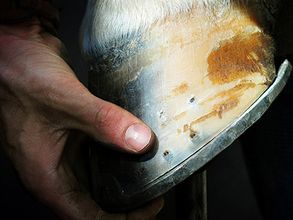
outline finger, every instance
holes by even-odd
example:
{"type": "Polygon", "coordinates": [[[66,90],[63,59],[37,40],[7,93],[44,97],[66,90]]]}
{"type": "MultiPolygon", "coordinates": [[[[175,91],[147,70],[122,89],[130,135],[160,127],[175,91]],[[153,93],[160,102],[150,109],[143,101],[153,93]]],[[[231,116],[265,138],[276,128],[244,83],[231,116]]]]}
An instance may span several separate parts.
{"type": "Polygon", "coordinates": [[[84,122],[79,125],[79,128],[88,133],[90,133],[99,140],[106,143],[115,145],[120,147],[123,149],[134,152],[141,152],[146,151],[152,142],[153,138],[153,134],[149,127],[148,127],[140,120],[125,110],[111,103],[105,101],[98,98],[94,97],[89,105],[87,111],[83,117],[85,119],[84,122]]]}
{"type": "Polygon", "coordinates": [[[56,179],[57,183],[51,180],[47,181],[52,184],[42,192],[46,193],[42,195],[44,201],[48,203],[62,219],[75,220],[148,220],[154,217],[158,214],[161,209],[163,205],[163,199],[161,198],[153,201],[144,207],[127,214],[124,213],[116,214],[107,213],[100,209],[93,199],[88,194],[83,191],[69,167],[64,163],[61,164],[63,165],[59,167],[57,173],[58,178],[56,179]]]}
{"type": "Polygon", "coordinates": [[[51,99],[50,104],[71,116],[71,119],[67,125],[70,128],[81,130],[94,137],[98,140],[108,144],[118,146],[119,149],[134,152],[145,152],[151,144],[154,138],[154,135],[149,127],[147,126],[140,120],[130,113],[118,106],[103,100],[91,94],[75,77],[68,75],[66,79],[58,78],[58,81],[54,82],[54,89],[51,88],[50,99],[51,99]]]}
{"type": "Polygon", "coordinates": [[[113,214],[107,213],[103,211],[99,212],[95,220],[151,220],[155,219],[155,216],[159,213],[163,206],[164,202],[163,198],[159,198],[151,202],[146,206],[142,208],[135,210],[127,214],[113,214]]]}
{"type": "Polygon", "coordinates": [[[62,196],[59,200],[54,202],[55,210],[60,217],[65,220],[125,220],[148,220],[155,219],[155,217],[160,211],[163,206],[163,198],[152,202],[147,206],[143,208],[139,209],[127,214],[122,213],[120,214],[113,214],[105,212],[99,208],[96,204],[90,197],[83,193],[73,192],[74,193],[69,193],[62,196]]]}
{"type": "Polygon", "coordinates": [[[88,148],[90,139],[84,134],[78,131],[71,131],[69,135],[68,136],[66,145],[64,148],[62,158],[62,162],[68,164],[74,175],[80,184],[80,187],[86,190],[91,188],[90,178],[89,161],[88,154],[89,150],[88,148]]]}
{"type": "MultiPolygon", "coordinates": [[[[22,76],[26,81],[37,82],[32,85],[18,81],[15,83],[19,89],[25,91],[20,94],[28,94],[31,99],[43,104],[42,111],[49,121],[53,119],[57,123],[65,128],[79,129],[101,141],[113,145],[118,146],[118,149],[125,150],[131,152],[145,152],[151,145],[154,136],[150,128],[137,118],[123,109],[115,105],[94,96],[80,83],[69,66],[59,57],[47,51],[46,48],[40,48],[45,51],[42,51],[38,48],[38,52],[27,55],[26,60],[25,71],[22,76]],[[37,63],[46,64],[46,68],[42,68],[44,65],[34,65],[33,61],[37,63]],[[53,116],[54,111],[50,110],[57,110],[57,114],[53,116]],[[60,117],[59,111],[65,113],[60,117]],[[31,66],[35,66],[33,70],[30,69],[31,66]],[[42,74],[34,74],[36,72],[42,74]]],[[[6,82],[14,81],[11,78],[17,77],[12,74],[5,74],[6,82]]]]}
{"type": "Polygon", "coordinates": [[[164,199],[161,197],[154,200],[145,207],[134,211],[127,214],[127,220],[148,220],[155,219],[156,215],[160,212],[164,205],[164,199]]]}
{"type": "Polygon", "coordinates": [[[94,220],[99,219],[98,216],[103,216],[103,212],[91,198],[87,195],[82,193],[74,192],[69,192],[67,193],[62,195],[57,199],[52,201],[51,206],[58,216],[63,220],[94,220]]]}

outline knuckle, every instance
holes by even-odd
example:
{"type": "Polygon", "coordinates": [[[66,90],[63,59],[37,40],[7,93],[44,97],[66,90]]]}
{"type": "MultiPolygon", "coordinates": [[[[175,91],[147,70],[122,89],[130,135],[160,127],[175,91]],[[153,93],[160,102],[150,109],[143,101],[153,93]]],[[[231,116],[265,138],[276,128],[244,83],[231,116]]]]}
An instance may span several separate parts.
{"type": "MultiPolygon", "coordinates": [[[[19,171],[21,179],[27,189],[33,193],[38,195],[41,197],[46,197],[48,192],[50,191],[51,185],[51,179],[48,175],[44,174],[41,174],[38,170],[34,173],[30,172],[32,171],[21,170],[19,171]]],[[[35,169],[31,169],[34,170],[35,172],[35,169]]]]}
{"type": "Polygon", "coordinates": [[[118,109],[117,111],[117,107],[111,104],[106,105],[100,106],[98,110],[95,115],[95,125],[100,128],[102,128],[111,127],[114,123],[117,124],[119,119],[119,116],[117,115],[120,115],[118,109]]]}

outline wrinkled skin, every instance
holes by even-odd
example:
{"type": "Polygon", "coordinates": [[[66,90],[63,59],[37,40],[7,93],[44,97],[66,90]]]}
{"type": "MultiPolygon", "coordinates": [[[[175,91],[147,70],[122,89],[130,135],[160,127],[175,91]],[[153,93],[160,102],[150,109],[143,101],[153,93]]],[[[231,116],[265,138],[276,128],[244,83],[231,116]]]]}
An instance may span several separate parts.
{"type": "Polygon", "coordinates": [[[130,220],[141,219],[153,219],[162,207],[162,199],[150,203],[147,207],[126,214],[110,214],[103,212],[90,197],[74,174],[64,154],[65,147],[73,150],[80,145],[78,140],[68,142],[68,137],[72,130],[78,130],[88,134],[101,141],[116,146],[118,150],[136,152],[125,143],[124,134],[126,129],[130,124],[143,123],[126,111],[112,104],[93,96],[78,80],[71,69],[61,57],[62,44],[58,39],[43,31],[37,20],[16,25],[0,26],[0,124],[2,144],[25,186],[41,201],[51,207],[60,218],[84,220],[94,219],[99,220],[126,219],[130,220]]]}

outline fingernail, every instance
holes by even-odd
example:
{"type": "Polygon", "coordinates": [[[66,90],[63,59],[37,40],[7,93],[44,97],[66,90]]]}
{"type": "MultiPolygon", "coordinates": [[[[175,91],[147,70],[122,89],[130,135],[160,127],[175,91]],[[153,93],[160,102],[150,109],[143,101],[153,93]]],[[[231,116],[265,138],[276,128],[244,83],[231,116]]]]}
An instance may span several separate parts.
{"type": "Polygon", "coordinates": [[[125,140],[129,148],[133,151],[138,152],[144,149],[149,143],[151,139],[152,135],[152,131],[147,126],[140,124],[134,124],[129,127],[128,128],[125,133],[125,140]]]}

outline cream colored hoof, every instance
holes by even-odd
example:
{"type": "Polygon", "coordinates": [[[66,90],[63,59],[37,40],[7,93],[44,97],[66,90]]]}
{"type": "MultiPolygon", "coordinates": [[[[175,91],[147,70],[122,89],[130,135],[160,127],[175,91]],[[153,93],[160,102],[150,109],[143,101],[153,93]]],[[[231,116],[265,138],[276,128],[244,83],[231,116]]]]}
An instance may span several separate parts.
{"type": "Polygon", "coordinates": [[[164,20],[156,23],[142,36],[142,40],[147,46],[136,55],[130,58],[117,72],[121,75],[125,74],[134,75],[130,81],[136,80],[141,72],[156,72],[157,80],[151,89],[155,89],[157,104],[161,105],[161,109],[155,113],[160,127],[154,129],[157,133],[159,142],[164,140],[164,146],[177,146],[178,153],[189,147],[191,142],[199,148],[209,141],[241,115],[266,89],[271,83],[275,75],[275,70],[273,62],[273,42],[269,35],[265,34],[262,29],[246,12],[236,8],[218,18],[212,17],[204,11],[194,9],[187,13],[168,17],[164,20]],[[134,69],[136,73],[129,73],[134,69]]]}
{"type": "MultiPolygon", "coordinates": [[[[283,87],[288,76],[289,66],[288,62],[281,68],[283,73],[265,95],[258,99],[272,82],[275,76],[275,68],[273,62],[273,42],[269,35],[264,32],[259,19],[256,23],[256,15],[247,10],[257,5],[258,1],[245,1],[248,5],[242,7],[220,4],[228,1],[204,1],[212,4],[207,6],[195,4],[202,1],[188,1],[194,4],[183,4],[187,1],[145,1],[134,0],[127,8],[121,1],[113,1],[111,7],[93,5],[95,9],[99,9],[102,16],[96,16],[94,22],[84,29],[92,31],[91,35],[84,35],[84,51],[92,67],[90,82],[92,91],[100,97],[120,105],[146,122],[154,131],[158,140],[154,150],[145,155],[135,157],[106,151],[96,145],[92,149],[91,167],[93,175],[93,184],[96,198],[104,208],[120,212],[140,205],[165,192],[200,168],[222,151],[259,118],[283,87]],[[258,105],[253,105],[248,114],[246,110],[257,100],[258,105]],[[217,11],[217,3],[222,9],[217,11]],[[116,6],[120,9],[111,11],[116,6]]],[[[90,8],[89,12],[95,11],[90,8]]]]}

